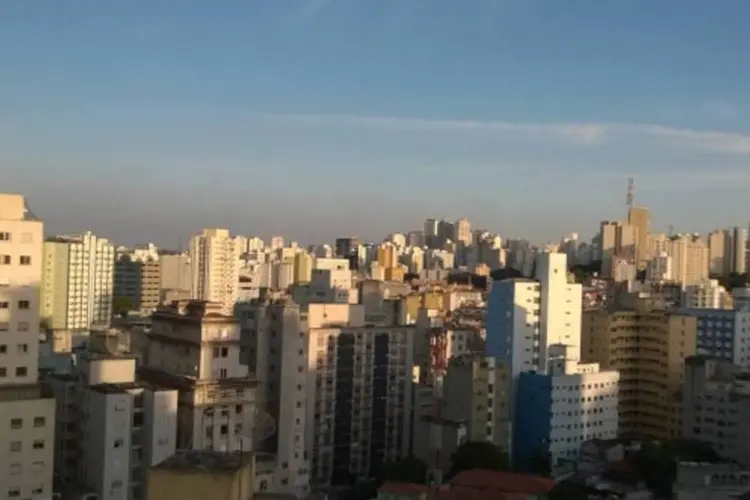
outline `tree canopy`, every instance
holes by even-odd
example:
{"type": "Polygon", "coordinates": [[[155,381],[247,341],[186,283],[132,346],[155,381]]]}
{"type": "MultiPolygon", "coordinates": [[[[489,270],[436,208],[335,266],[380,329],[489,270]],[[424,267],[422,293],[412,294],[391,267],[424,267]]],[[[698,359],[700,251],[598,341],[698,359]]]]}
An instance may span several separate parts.
{"type": "Polygon", "coordinates": [[[452,466],[448,476],[453,477],[460,472],[467,470],[479,469],[494,470],[508,470],[509,466],[509,462],[507,454],[502,450],[490,442],[484,441],[474,441],[463,444],[455,451],[451,457],[452,466]]]}
{"type": "Polygon", "coordinates": [[[424,484],[427,478],[428,472],[428,465],[423,461],[413,456],[409,456],[404,459],[394,463],[390,463],[385,465],[381,480],[381,484],[388,481],[393,481],[420,484],[424,484]]]}
{"type": "Polygon", "coordinates": [[[633,465],[640,477],[657,498],[672,498],[672,486],[676,478],[677,470],[677,461],[709,462],[719,462],[720,458],[709,444],[701,441],[682,439],[677,439],[659,443],[644,443],[639,451],[633,458],[633,465]]]}

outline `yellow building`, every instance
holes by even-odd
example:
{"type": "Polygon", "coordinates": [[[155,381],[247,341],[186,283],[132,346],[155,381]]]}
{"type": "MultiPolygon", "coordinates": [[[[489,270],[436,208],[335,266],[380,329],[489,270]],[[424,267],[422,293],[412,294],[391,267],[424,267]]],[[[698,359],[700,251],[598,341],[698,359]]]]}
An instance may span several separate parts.
{"type": "Polygon", "coordinates": [[[176,454],[149,470],[147,474],[146,491],[146,500],[204,500],[214,498],[224,500],[246,500],[252,498],[260,488],[256,488],[255,460],[252,453],[220,453],[205,451],[183,451],[176,454]]]}
{"type": "Polygon", "coordinates": [[[684,359],[695,354],[697,318],[648,308],[644,304],[630,310],[608,311],[604,310],[584,311],[582,325],[581,352],[582,362],[598,362],[602,370],[616,370],[620,371],[619,414],[621,435],[632,435],[654,439],[665,439],[679,437],[681,428],[679,395],[684,375],[684,359]]]}

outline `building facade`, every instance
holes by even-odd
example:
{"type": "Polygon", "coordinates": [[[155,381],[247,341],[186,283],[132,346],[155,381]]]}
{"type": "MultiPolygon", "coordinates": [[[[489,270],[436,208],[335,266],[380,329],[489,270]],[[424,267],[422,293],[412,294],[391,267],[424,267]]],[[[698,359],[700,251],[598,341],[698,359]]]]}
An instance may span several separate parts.
{"type": "Polygon", "coordinates": [[[527,470],[533,471],[535,459],[544,458],[549,460],[552,472],[573,470],[583,443],[593,439],[615,439],[619,430],[619,405],[618,391],[620,374],[616,371],[601,371],[597,363],[584,364],[569,358],[569,349],[565,346],[552,346],[552,357],[546,374],[531,372],[522,373],[519,380],[514,423],[514,466],[527,470]]]}
{"type": "Polygon", "coordinates": [[[583,315],[581,360],[586,363],[598,363],[601,369],[619,371],[619,426],[621,435],[643,437],[653,439],[667,439],[679,437],[681,431],[679,394],[684,376],[684,358],[695,354],[697,323],[695,317],[659,310],[653,310],[644,305],[628,310],[600,310],[586,311],[583,315]]]}
{"type": "Polygon", "coordinates": [[[238,273],[240,265],[240,246],[236,238],[231,236],[228,230],[222,229],[205,229],[202,234],[193,237],[190,243],[191,281],[191,293],[193,299],[221,304],[223,314],[232,315],[237,301],[239,281],[238,273]]]}
{"type": "Polygon", "coordinates": [[[176,448],[177,409],[178,397],[177,391],[156,386],[136,380],[136,359],[133,355],[87,350],[78,353],[75,369],[69,374],[53,374],[44,381],[52,389],[59,408],[56,419],[55,472],[65,495],[80,495],[94,493],[97,500],[141,500],[145,498],[145,476],[148,468],[161,462],[173,454],[176,448]]]}
{"type": "Polygon", "coordinates": [[[679,309],[680,313],[696,318],[696,354],[710,355],[742,366],[750,366],[750,311],[745,311],[726,309],[692,308],[679,309]]]}
{"type": "Polygon", "coordinates": [[[114,290],[114,277],[115,247],[107,240],[88,233],[72,236],[60,236],[47,240],[44,244],[44,259],[42,293],[42,316],[52,330],[87,330],[93,327],[105,327],[111,325],[114,290]]]}
{"type": "Polygon", "coordinates": [[[0,451],[0,500],[13,500],[29,498],[47,500],[53,498],[53,460],[55,404],[54,399],[44,397],[38,382],[40,319],[40,290],[42,278],[43,250],[43,223],[28,210],[22,195],[0,194],[0,451]]]}

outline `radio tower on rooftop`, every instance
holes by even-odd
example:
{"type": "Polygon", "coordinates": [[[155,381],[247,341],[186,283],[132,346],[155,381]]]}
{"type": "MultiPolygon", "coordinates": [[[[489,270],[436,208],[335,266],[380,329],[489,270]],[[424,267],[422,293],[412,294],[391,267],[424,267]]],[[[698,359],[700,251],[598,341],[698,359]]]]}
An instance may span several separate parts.
{"type": "Polygon", "coordinates": [[[633,178],[629,178],[628,183],[626,195],[626,204],[629,212],[633,208],[634,204],[635,184],[633,178]]]}

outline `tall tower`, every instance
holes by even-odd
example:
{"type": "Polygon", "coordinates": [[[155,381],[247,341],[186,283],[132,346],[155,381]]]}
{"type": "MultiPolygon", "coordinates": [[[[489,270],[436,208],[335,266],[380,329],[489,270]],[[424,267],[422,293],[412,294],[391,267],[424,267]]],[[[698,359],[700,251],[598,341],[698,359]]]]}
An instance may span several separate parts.
{"type": "Polygon", "coordinates": [[[20,498],[52,498],[53,457],[55,422],[55,399],[43,399],[38,382],[38,359],[40,328],[40,292],[43,258],[43,223],[26,210],[24,196],[13,194],[0,194],[0,428],[5,429],[0,435],[0,445],[6,465],[0,468],[0,500],[20,498]]]}
{"type": "Polygon", "coordinates": [[[634,196],[635,184],[633,178],[628,178],[628,185],[626,195],[626,204],[629,211],[633,209],[634,203],[634,196]]]}

